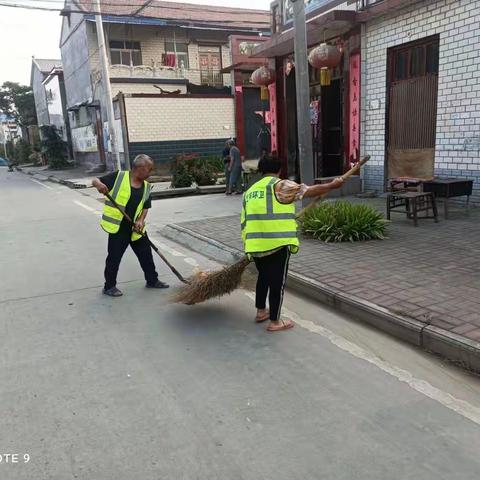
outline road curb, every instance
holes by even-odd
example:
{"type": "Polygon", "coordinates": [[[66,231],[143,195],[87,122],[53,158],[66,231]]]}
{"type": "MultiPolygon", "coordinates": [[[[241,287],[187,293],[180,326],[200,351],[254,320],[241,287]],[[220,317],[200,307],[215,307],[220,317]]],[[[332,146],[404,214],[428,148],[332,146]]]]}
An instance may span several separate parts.
{"type": "MultiPolygon", "coordinates": [[[[458,364],[467,369],[480,372],[480,342],[476,342],[434,326],[423,323],[412,318],[399,315],[373,303],[339,291],[321,283],[297,273],[291,272],[288,276],[289,282],[287,287],[317,301],[326,304],[343,313],[351,315],[360,320],[400,339],[430,352],[438,354],[458,364]]],[[[232,263],[238,260],[243,256],[243,252],[197,233],[179,225],[169,224],[158,232],[165,237],[181,244],[192,250],[225,264],[232,263]]]]}
{"type": "Polygon", "coordinates": [[[181,188],[171,188],[163,190],[153,190],[151,194],[153,200],[157,199],[173,197],[182,196],[192,196],[206,194],[218,194],[225,193],[225,185],[218,186],[214,185],[212,186],[191,187],[181,188]]]}

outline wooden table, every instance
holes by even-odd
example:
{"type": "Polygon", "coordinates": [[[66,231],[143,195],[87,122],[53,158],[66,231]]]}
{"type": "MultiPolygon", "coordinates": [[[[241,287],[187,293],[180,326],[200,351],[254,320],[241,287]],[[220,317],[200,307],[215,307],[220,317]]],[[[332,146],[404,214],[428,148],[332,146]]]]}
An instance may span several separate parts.
{"type": "Polygon", "coordinates": [[[467,212],[468,212],[470,196],[471,196],[473,188],[473,180],[452,178],[436,178],[432,180],[423,182],[423,192],[432,192],[436,198],[445,198],[444,207],[445,218],[448,219],[449,207],[449,199],[454,197],[467,196],[467,212]]]}

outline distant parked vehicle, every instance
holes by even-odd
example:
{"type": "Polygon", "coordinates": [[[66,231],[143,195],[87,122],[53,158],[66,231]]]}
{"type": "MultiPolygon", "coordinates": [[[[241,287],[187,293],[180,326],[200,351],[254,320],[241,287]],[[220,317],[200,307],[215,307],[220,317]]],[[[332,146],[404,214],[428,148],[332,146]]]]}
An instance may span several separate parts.
{"type": "Polygon", "coordinates": [[[2,157],[0,157],[0,167],[2,167],[9,166],[9,162],[7,160],[2,157]]]}

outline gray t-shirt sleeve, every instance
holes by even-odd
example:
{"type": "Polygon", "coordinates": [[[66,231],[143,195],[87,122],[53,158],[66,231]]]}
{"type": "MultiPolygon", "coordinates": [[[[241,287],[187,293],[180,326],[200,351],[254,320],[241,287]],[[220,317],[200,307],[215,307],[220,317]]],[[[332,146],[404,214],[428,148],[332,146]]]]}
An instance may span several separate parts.
{"type": "Polygon", "coordinates": [[[233,160],[234,165],[240,165],[241,163],[241,159],[240,150],[236,147],[232,147],[230,151],[230,154],[233,160]]]}

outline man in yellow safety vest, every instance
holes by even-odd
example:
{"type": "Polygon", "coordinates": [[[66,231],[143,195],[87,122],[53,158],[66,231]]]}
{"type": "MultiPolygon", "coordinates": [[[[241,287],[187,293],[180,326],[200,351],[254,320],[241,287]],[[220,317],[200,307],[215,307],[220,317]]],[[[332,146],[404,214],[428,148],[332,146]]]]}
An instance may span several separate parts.
{"type": "Polygon", "coordinates": [[[270,321],[266,331],[274,332],[293,328],[293,322],[280,320],[281,309],[290,255],[299,251],[299,245],[295,209],[295,200],[299,200],[305,197],[317,197],[333,189],[339,188],[343,183],[342,179],[338,178],[327,184],[320,184],[312,186],[300,185],[292,181],[279,179],[281,164],[276,157],[265,156],[259,161],[258,170],[264,176],[257,182],[244,194],[241,220],[242,236],[246,255],[254,259],[258,272],[258,276],[256,288],[256,305],[257,311],[256,322],[270,321]],[[267,294],[269,298],[269,310],[266,309],[267,294]]]}
{"type": "Polygon", "coordinates": [[[116,286],[117,275],[122,257],[129,244],[136,255],[144,272],[147,288],[169,288],[167,284],[158,279],[150,245],[147,239],[140,234],[145,230],[145,220],[151,204],[150,194],[151,187],[147,180],[153,168],[153,160],[146,155],[141,154],[134,159],[131,171],[122,171],[114,172],[93,180],[92,185],[102,194],[109,193],[116,202],[134,222],[133,226],[124,218],[122,214],[110,201],[106,200],[100,226],[109,234],[108,245],[108,254],[105,267],[105,282],[103,293],[108,296],[117,297],[124,295],[116,286]]]}

